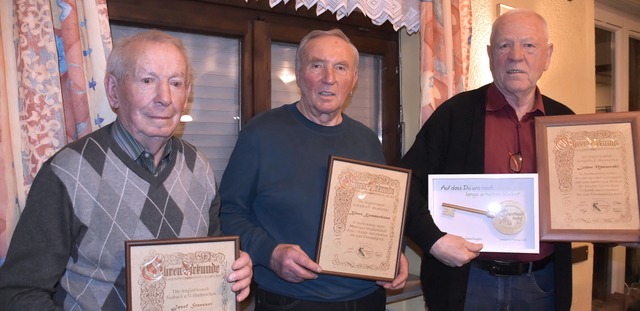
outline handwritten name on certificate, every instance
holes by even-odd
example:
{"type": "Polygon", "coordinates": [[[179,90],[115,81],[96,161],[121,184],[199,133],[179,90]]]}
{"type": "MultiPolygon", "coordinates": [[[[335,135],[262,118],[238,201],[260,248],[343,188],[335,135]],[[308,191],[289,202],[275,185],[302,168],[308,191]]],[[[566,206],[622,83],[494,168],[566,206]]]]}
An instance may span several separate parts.
{"type": "Polygon", "coordinates": [[[607,124],[577,125],[558,128],[548,127],[548,145],[553,147],[549,152],[549,188],[558,195],[552,198],[556,207],[551,213],[551,227],[555,229],[619,229],[638,230],[639,224],[638,198],[633,154],[634,154],[630,123],[611,123],[607,124]]]}

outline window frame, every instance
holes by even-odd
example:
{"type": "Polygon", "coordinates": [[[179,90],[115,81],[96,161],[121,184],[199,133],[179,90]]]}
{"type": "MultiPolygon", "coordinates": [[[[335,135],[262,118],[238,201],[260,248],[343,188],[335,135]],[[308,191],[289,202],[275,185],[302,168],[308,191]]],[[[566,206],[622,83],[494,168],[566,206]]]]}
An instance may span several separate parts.
{"type": "Polygon", "coordinates": [[[380,26],[373,25],[370,19],[360,13],[354,13],[338,21],[328,12],[316,17],[315,8],[309,10],[303,7],[296,10],[294,1],[271,8],[266,1],[208,0],[186,0],[182,1],[166,0],[107,0],[110,23],[143,27],[153,27],[161,29],[241,38],[241,62],[240,127],[259,113],[270,109],[271,88],[270,81],[271,41],[297,44],[310,30],[339,28],[349,37],[361,53],[380,55],[382,59],[382,71],[381,75],[382,89],[382,144],[387,164],[397,164],[401,156],[401,141],[399,55],[399,35],[388,22],[380,26]]]}
{"type": "MultiPolygon", "coordinates": [[[[613,93],[612,112],[618,112],[629,111],[629,38],[640,39],[640,23],[637,18],[640,13],[640,7],[632,6],[629,2],[625,5],[624,1],[602,0],[596,0],[594,13],[595,27],[614,32],[614,61],[612,65],[614,86],[613,93]]],[[[609,294],[620,290],[624,284],[626,260],[619,260],[625,248],[621,246],[612,248],[609,244],[594,244],[594,264],[592,292],[593,299],[606,300],[609,294]]]]}
{"type": "Polygon", "coordinates": [[[632,16],[603,4],[596,2],[595,17],[595,27],[609,31],[614,33],[614,62],[612,66],[613,73],[612,77],[614,82],[613,94],[612,111],[617,112],[629,111],[629,38],[640,40],[640,22],[637,21],[637,17],[632,16]]]}

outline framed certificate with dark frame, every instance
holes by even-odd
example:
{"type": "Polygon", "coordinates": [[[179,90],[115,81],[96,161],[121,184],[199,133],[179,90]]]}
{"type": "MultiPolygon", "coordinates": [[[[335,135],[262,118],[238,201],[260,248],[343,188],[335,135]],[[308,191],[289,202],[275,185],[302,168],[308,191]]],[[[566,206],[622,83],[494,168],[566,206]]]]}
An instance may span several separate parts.
{"type": "Polygon", "coordinates": [[[332,156],[329,161],[328,173],[323,214],[317,251],[316,262],[324,269],[321,273],[365,279],[385,281],[393,281],[398,271],[411,171],[406,169],[332,156]]]}
{"type": "Polygon", "coordinates": [[[231,284],[224,278],[232,271],[231,265],[239,255],[239,236],[223,236],[219,237],[186,238],[157,240],[135,240],[125,241],[125,247],[127,278],[127,311],[148,310],[210,310],[233,311],[238,310],[238,305],[235,299],[236,295],[231,289],[231,284]]]}
{"type": "Polygon", "coordinates": [[[536,131],[537,165],[539,175],[541,240],[546,241],[634,242],[640,241],[640,212],[638,204],[640,158],[638,152],[640,144],[640,112],[619,112],[598,114],[536,117],[535,121],[536,131]]]}

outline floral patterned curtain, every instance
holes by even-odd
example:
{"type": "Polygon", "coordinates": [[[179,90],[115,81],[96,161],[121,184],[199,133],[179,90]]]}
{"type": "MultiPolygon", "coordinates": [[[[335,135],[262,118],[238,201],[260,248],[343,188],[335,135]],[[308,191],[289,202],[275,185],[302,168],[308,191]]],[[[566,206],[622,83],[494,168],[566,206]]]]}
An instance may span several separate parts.
{"type": "Polygon", "coordinates": [[[421,66],[421,110],[420,121],[422,125],[436,108],[446,100],[456,94],[465,90],[468,84],[468,76],[470,57],[471,31],[472,20],[470,0],[427,0],[420,3],[421,66]]]}
{"type": "Polygon", "coordinates": [[[115,119],[106,99],[102,81],[106,67],[106,58],[111,48],[111,41],[106,4],[106,0],[11,0],[2,2],[0,9],[0,22],[2,26],[1,40],[2,44],[0,66],[0,156],[0,202],[0,263],[5,255],[7,245],[31,184],[41,164],[66,144],[115,119]]]}
{"type": "MultiPolygon", "coordinates": [[[[336,15],[338,20],[350,14],[357,9],[365,15],[372,19],[373,25],[380,25],[387,21],[391,23],[396,31],[405,26],[407,33],[411,34],[417,32],[420,27],[420,21],[419,0],[378,0],[374,1],[368,0],[296,0],[295,9],[305,6],[309,9],[316,5],[316,14],[320,15],[327,10],[336,15]]],[[[271,8],[282,2],[287,4],[289,0],[269,0],[271,8]]]]}

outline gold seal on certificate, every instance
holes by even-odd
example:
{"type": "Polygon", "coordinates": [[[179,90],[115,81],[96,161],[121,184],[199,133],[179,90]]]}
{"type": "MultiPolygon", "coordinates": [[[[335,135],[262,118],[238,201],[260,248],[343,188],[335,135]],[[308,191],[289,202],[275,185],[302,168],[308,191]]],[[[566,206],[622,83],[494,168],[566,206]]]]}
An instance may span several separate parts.
{"type": "Polygon", "coordinates": [[[316,259],[317,263],[322,267],[324,273],[365,279],[389,281],[393,280],[397,273],[410,178],[410,170],[338,157],[333,156],[330,159],[323,215],[316,259]]]}
{"type": "Polygon", "coordinates": [[[225,277],[231,270],[231,265],[238,255],[239,251],[239,237],[234,236],[226,237],[211,237],[159,240],[125,241],[127,277],[127,311],[146,310],[211,310],[232,311],[237,310],[235,295],[225,277]]]}

